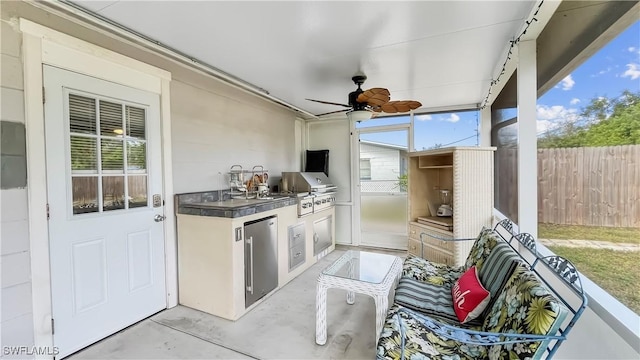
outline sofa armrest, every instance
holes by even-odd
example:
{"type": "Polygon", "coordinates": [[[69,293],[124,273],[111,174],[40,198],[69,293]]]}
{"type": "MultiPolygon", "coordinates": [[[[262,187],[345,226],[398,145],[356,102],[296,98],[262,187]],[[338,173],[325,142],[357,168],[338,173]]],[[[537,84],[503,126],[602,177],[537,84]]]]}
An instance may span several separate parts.
{"type": "Polygon", "coordinates": [[[395,315],[398,319],[404,348],[405,335],[402,320],[399,314],[404,313],[416,320],[423,326],[430,331],[439,336],[459,342],[474,345],[486,346],[540,341],[559,340],[565,340],[565,335],[549,335],[527,334],[507,333],[485,332],[462,328],[443,323],[428,316],[419,313],[405,307],[401,307],[395,315]]]}

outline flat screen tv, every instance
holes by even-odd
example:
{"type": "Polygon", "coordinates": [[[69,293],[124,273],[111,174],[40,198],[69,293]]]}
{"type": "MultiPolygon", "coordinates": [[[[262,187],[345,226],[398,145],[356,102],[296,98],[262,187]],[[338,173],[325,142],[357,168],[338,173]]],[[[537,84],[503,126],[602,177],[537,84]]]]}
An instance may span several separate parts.
{"type": "Polygon", "coordinates": [[[328,177],[329,167],[329,150],[307,150],[306,153],[305,172],[324,172],[328,177]]]}

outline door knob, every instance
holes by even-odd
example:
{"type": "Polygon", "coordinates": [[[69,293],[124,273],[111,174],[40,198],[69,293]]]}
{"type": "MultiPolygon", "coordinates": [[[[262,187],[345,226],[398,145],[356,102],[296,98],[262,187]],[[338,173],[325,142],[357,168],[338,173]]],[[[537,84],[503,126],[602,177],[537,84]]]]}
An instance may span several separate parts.
{"type": "Polygon", "coordinates": [[[162,222],[166,217],[162,215],[158,214],[157,213],[154,217],[154,221],[157,222],[162,222]]]}

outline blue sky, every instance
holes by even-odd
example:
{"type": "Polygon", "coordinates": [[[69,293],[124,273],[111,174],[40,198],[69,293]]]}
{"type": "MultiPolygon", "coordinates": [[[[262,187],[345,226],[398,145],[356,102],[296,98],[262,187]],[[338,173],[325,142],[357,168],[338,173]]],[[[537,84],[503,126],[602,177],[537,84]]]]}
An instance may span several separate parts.
{"type": "MultiPolygon", "coordinates": [[[[588,105],[591,99],[599,97],[617,97],[626,89],[636,92],[640,90],[640,21],[637,21],[577,68],[554,87],[538,99],[538,133],[541,134],[555,127],[560,122],[566,119],[577,120],[582,108],[588,105]]],[[[436,144],[447,146],[476,146],[477,111],[450,114],[422,115],[417,116],[414,127],[416,151],[432,147],[436,144]]],[[[395,144],[406,144],[406,136],[401,133],[379,134],[363,134],[362,139],[395,144]]],[[[372,121],[361,124],[365,126],[379,125],[398,122],[391,118],[383,121],[372,121]]]]}
{"type": "Polygon", "coordinates": [[[538,134],[543,133],[554,126],[562,119],[575,119],[583,107],[587,106],[591,99],[603,96],[609,98],[618,96],[626,89],[633,91],[640,91],[640,20],[631,26],[577,68],[573,72],[538,99],[538,134]]]}

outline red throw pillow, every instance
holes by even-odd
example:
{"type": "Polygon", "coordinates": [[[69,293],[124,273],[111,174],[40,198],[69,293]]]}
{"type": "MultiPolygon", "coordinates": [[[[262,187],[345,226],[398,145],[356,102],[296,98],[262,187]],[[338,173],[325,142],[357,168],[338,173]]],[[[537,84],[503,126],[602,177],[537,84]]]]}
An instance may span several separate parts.
{"type": "Polygon", "coordinates": [[[490,300],[490,293],[483,287],[478,278],[476,267],[472,266],[455,282],[452,288],[452,295],[454,310],[460,322],[465,323],[478,317],[486,307],[490,300]]]}

